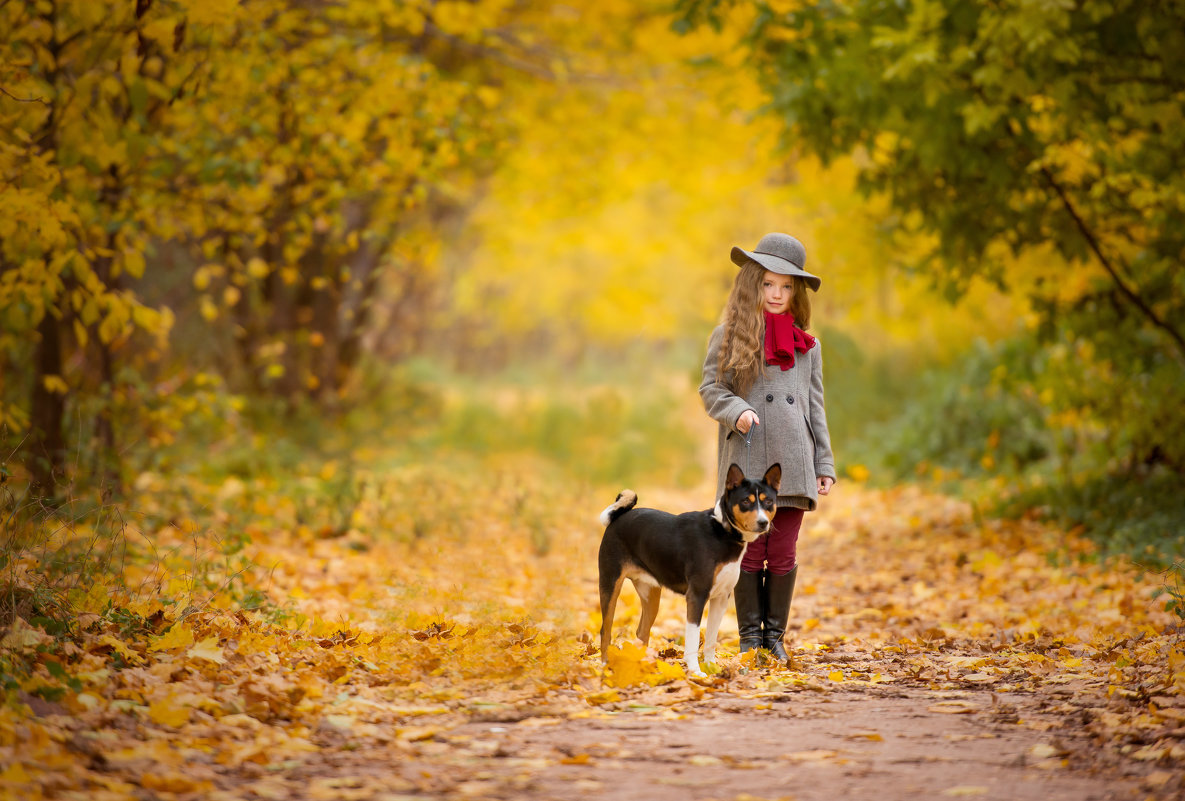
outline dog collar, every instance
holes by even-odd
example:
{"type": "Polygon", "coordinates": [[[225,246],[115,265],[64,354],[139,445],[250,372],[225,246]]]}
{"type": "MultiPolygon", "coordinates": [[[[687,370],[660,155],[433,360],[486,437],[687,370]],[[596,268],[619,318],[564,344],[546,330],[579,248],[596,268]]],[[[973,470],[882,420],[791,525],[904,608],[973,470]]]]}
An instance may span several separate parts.
{"type": "Polygon", "coordinates": [[[747,542],[743,531],[739,529],[731,519],[729,519],[722,505],[719,500],[716,506],[711,514],[711,516],[725,531],[738,541],[742,543],[747,542]]]}

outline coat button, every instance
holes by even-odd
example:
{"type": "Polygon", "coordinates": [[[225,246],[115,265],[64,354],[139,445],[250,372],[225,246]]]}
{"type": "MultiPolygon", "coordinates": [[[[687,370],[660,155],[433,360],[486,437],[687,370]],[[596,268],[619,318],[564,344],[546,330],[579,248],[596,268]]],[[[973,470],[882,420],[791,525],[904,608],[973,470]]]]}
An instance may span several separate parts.
{"type": "Polygon", "coordinates": [[[787,395],[786,397],[787,403],[792,405],[794,403],[794,399],[792,395],[787,395]]]}
{"type": "Polygon", "coordinates": [[[767,402],[772,402],[773,400],[773,395],[771,394],[767,394],[766,399],[767,402]]]}

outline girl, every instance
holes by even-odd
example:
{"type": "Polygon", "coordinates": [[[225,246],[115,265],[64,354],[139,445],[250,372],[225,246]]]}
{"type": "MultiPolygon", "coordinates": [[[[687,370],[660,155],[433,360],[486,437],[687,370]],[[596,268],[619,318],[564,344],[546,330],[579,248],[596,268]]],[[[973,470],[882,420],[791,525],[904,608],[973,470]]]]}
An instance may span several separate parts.
{"type": "Polygon", "coordinates": [[[719,463],[717,497],[721,496],[728,466],[735,462],[749,475],[761,475],[770,464],[781,463],[782,473],[772,531],[747,546],[734,596],[742,653],[761,646],[783,661],[788,658],[783,644],[797,573],[796,544],[804,512],[816,509],[819,495],[828,495],[836,477],[823,400],[821,345],[808,333],[811,308],[807,287],[817,292],[822,280],[804,271],[806,250],[796,238],[774,232],[763,237],[752,252],[733,247],[730,258],[740,267],[719,325],[711,334],[699,391],[708,415],[720,424],[718,443],[719,463]]]}

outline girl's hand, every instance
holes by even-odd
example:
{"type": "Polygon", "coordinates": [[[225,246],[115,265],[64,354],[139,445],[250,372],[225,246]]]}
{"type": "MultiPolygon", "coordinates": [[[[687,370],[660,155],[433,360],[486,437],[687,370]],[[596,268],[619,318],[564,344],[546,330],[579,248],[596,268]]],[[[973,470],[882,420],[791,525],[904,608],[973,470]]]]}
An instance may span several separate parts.
{"type": "Polygon", "coordinates": [[[828,495],[835,481],[831,477],[823,476],[819,476],[817,479],[818,494],[823,495],[828,495]]]}
{"type": "Polygon", "coordinates": [[[760,424],[759,418],[755,412],[751,410],[746,410],[738,419],[736,423],[737,430],[742,434],[746,434],[753,424],[760,424]]]}

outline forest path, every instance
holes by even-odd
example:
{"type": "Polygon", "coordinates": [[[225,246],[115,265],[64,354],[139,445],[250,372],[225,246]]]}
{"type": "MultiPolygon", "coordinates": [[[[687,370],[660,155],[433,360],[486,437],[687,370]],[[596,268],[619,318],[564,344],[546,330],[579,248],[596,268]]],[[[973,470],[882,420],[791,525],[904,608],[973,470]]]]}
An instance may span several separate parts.
{"type": "Polygon", "coordinates": [[[454,793],[481,797],[559,799],[794,799],[802,801],[854,798],[900,799],[964,797],[1010,800],[1142,798],[1169,779],[1101,759],[1085,731],[1067,731],[1063,714],[1048,711],[1070,702],[1073,690],[1066,688],[1039,696],[998,696],[986,691],[929,691],[880,688],[819,693],[767,693],[762,697],[711,696],[671,718],[649,709],[576,719],[531,716],[518,720],[469,722],[440,736],[437,751],[429,761],[414,766],[421,776],[440,771],[439,759],[446,756],[454,793]]]}
{"type": "MultiPolygon", "coordinates": [[[[978,520],[965,504],[907,489],[875,492],[846,484],[803,534],[803,565],[788,643],[793,659],[789,666],[738,657],[732,615],[722,627],[721,671],[700,682],[676,676],[681,655],[682,599],[666,592],[649,654],[629,648],[639,606],[631,591],[624,591],[614,632],[623,648],[609,673],[601,671],[590,632],[560,631],[555,643],[590,642],[569,682],[518,682],[504,689],[422,686],[444,701],[434,708],[404,709],[398,727],[379,734],[350,720],[340,729],[326,717],[312,739],[318,753],[302,756],[300,767],[261,780],[291,794],[294,787],[318,788],[309,798],[680,799],[942,799],[1164,799],[1181,797],[1185,708],[1171,672],[1159,676],[1152,658],[1132,675],[1115,667],[1137,659],[1141,642],[1178,643],[1172,634],[1149,639],[1147,619],[1168,620],[1147,598],[1149,587],[1123,568],[1049,556],[1057,538],[1036,524],[978,520]]],[[[571,597],[552,602],[595,609],[595,562],[560,555],[571,597]]],[[[671,509],[691,502],[690,493],[671,493],[654,503],[671,509]]],[[[570,548],[588,552],[596,543],[572,541],[570,548]]]]}
{"type": "MultiPolygon", "coordinates": [[[[1185,641],[1180,621],[1155,594],[1162,581],[1125,561],[1101,562],[1085,543],[1034,520],[996,521],[961,501],[908,487],[874,489],[845,479],[806,521],[799,546],[800,570],[787,638],[789,665],[738,652],[735,616],[723,619],[718,667],[702,680],[682,675],[683,599],[665,591],[648,653],[632,640],[640,608],[632,588],[620,596],[607,669],[596,650],[598,514],[616,491],[574,489],[558,498],[551,478],[532,486],[496,481],[473,517],[422,518],[343,531],[254,524],[244,585],[283,604],[251,613],[225,601],[180,613],[151,591],[126,604],[126,623],[89,614],[51,668],[49,635],[22,622],[5,635],[6,646],[40,671],[0,713],[0,801],[63,798],[151,801],[410,801],[414,799],[834,799],[1168,799],[1185,797],[1185,641]]],[[[368,497],[358,511],[366,521],[402,513],[422,481],[415,465],[368,497]]],[[[675,511],[709,508],[714,484],[706,470],[700,487],[677,489],[636,486],[644,505],[675,511]]],[[[176,547],[185,532],[173,526],[155,533],[160,548],[176,547]]],[[[224,487],[226,500],[249,494],[241,483],[224,487]]],[[[250,513],[267,511],[256,497],[250,513]]]]}

